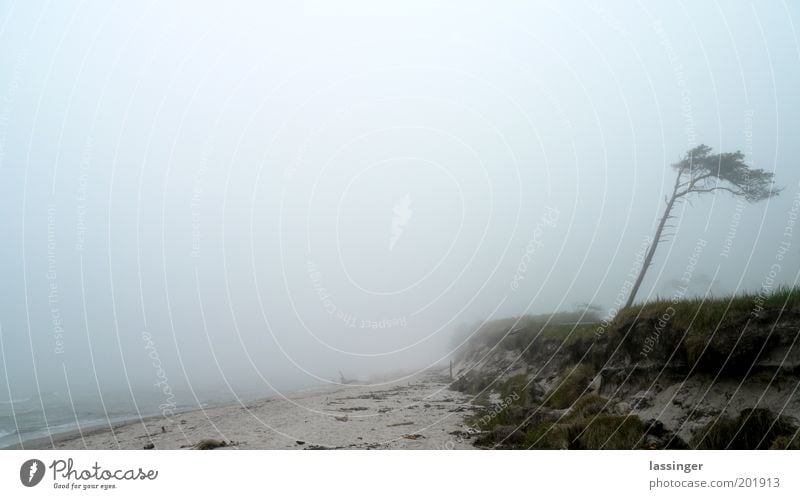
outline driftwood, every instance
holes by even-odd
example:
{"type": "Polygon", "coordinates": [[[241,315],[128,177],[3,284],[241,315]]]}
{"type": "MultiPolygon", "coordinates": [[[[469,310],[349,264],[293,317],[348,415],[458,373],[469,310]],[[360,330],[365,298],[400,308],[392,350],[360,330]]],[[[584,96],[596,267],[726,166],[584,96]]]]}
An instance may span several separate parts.
{"type": "Polygon", "coordinates": [[[392,427],[409,425],[413,425],[415,423],[413,422],[402,422],[400,423],[396,423],[387,425],[387,427],[392,427]]]}
{"type": "Polygon", "coordinates": [[[196,444],[191,448],[197,450],[209,450],[214,449],[220,447],[225,447],[229,445],[224,440],[208,439],[203,439],[196,444]]]}

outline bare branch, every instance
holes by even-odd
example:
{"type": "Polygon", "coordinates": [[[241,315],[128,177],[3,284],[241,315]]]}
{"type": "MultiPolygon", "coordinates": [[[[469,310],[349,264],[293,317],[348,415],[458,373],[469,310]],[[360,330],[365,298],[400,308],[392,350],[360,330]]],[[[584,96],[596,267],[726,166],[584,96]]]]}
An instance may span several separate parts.
{"type": "Polygon", "coordinates": [[[735,196],[746,196],[746,192],[741,190],[734,190],[730,188],[721,186],[716,187],[707,189],[699,189],[692,192],[701,193],[708,193],[718,191],[720,190],[729,192],[735,196]]]}

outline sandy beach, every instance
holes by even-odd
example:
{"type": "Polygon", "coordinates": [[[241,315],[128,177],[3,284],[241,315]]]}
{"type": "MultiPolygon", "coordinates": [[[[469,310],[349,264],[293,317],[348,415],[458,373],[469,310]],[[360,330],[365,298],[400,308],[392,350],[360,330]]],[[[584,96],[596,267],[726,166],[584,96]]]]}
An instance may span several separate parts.
{"type": "Polygon", "coordinates": [[[370,386],[342,385],[308,390],[246,403],[185,412],[169,418],[156,417],[128,423],[54,435],[53,443],[47,438],[26,442],[23,448],[90,449],[192,449],[210,439],[225,443],[222,449],[472,449],[471,441],[458,436],[466,429],[464,419],[476,409],[465,394],[449,390],[445,371],[432,370],[415,375],[400,382],[389,382],[370,386]]]}

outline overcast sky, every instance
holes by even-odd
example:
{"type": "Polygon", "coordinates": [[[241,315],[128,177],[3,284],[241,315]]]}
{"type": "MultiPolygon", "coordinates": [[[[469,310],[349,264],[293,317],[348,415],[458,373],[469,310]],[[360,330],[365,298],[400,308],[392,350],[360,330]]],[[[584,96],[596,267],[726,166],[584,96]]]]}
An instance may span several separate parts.
{"type": "Polygon", "coordinates": [[[743,150],[749,163],[775,173],[781,197],[745,206],[725,195],[703,197],[679,208],[676,233],[659,251],[639,298],[670,295],[696,252],[691,292],[721,294],[760,288],[782,243],[792,244],[775,277],[776,283],[795,284],[800,270],[800,241],[784,235],[794,200],[800,191],[800,76],[799,7],[790,2],[436,2],[336,2],[265,2],[261,7],[237,2],[77,2],[1,1],[0,6],[0,347],[0,400],[28,396],[38,385],[53,389],[146,389],[157,380],[154,355],[175,389],[258,386],[282,389],[328,380],[423,367],[446,358],[451,329],[474,320],[570,309],[583,302],[611,309],[646,238],[652,233],[674,179],[669,165],[701,142],[719,151],[743,150]]]}

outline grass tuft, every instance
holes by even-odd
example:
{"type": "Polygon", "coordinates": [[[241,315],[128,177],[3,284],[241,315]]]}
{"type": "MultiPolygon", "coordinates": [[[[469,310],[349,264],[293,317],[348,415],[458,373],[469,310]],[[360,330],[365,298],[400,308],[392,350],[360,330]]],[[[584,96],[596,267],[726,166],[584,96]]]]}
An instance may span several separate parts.
{"type": "Polygon", "coordinates": [[[777,416],[768,409],[757,408],[744,410],[735,419],[722,416],[715,418],[704,427],[696,432],[691,442],[692,447],[699,449],[763,450],[768,449],[777,442],[784,442],[789,443],[784,437],[791,438],[796,435],[797,427],[793,425],[783,416],[777,416]]]}
{"type": "Polygon", "coordinates": [[[570,410],[564,421],[572,422],[582,420],[608,411],[609,400],[601,396],[594,394],[585,394],[579,398],[571,405],[570,410]]]}
{"type": "Polygon", "coordinates": [[[637,443],[644,440],[645,428],[641,420],[636,416],[631,415],[625,416],[613,416],[605,415],[591,419],[585,427],[582,433],[578,438],[578,446],[583,449],[599,449],[630,450],[636,448],[637,443]]]}
{"type": "Polygon", "coordinates": [[[567,408],[575,402],[585,391],[595,374],[594,369],[589,364],[578,364],[573,368],[569,368],[565,371],[561,381],[545,398],[544,404],[552,408],[559,409],[563,409],[567,408]]]}

